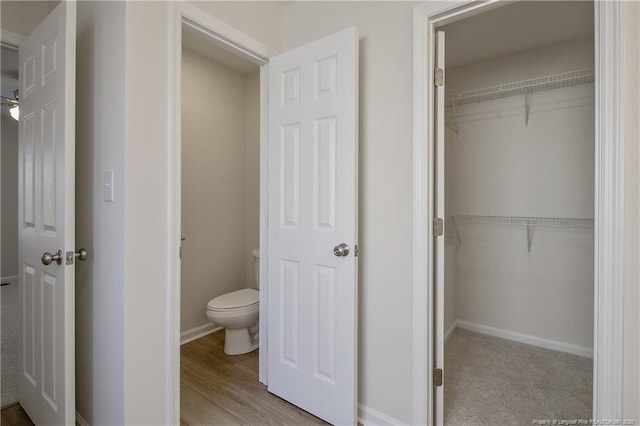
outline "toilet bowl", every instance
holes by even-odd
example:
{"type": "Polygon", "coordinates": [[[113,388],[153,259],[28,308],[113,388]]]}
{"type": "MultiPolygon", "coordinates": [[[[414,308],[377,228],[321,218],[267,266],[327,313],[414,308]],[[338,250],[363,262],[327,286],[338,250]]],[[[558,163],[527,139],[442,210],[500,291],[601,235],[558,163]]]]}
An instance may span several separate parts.
{"type": "MultiPolygon", "coordinates": [[[[225,339],[224,352],[228,355],[236,355],[248,353],[258,349],[259,343],[258,339],[259,291],[255,289],[246,288],[240,290],[221,295],[209,301],[207,305],[207,317],[215,324],[225,328],[225,339]]],[[[259,288],[259,250],[252,250],[254,261],[254,275],[259,288]]]]}

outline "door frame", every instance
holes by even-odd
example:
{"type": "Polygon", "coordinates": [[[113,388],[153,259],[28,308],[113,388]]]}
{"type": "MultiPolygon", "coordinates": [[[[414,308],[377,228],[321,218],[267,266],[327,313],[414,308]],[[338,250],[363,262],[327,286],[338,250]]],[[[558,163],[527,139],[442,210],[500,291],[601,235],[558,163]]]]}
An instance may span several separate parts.
{"type": "MultiPolygon", "coordinates": [[[[593,419],[622,419],[623,310],[624,212],[624,139],[622,109],[622,45],[620,0],[606,1],[594,0],[595,53],[595,153],[594,252],[594,346],[593,369],[593,419]]],[[[425,3],[415,7],[413,17],[413,214],[413,294],[412,405],[412,424],[432,424],[434,417],[432,372],[433,367],[434,335],[431,319],[434,313],[434,251],[432,241],[434,210],[434,115],[433,106],[434,96],[433,75],[435,47],[434,43],[436,27],[481,13],[514,2],[504,1],[451,0],[425,3]]]]}
{"type": "MultiPolygon", "coordinates": [[[[169,53],[168,98],[169,118],[168,163],[169,259],[174,259],[166,264],[171,282],[167,296],[168,316],[168,368],[170,372],[168,390],[168,416],[174,425],[180,423],[180,324],[181,270],[180,250],[181,242],[181,154],[182,150],[181,127],[182,29],[183,25],[197,31],[211,42],[216,43],[232,53],[260,66],[260,247],[267,247],[268,175],[267,165],[268,131],[268,63],[270,57],[275,56],[276,52],[258,41],[188,2],[175,2],[170,5],[169,20],[169,53]]],[[[264,284],[260,289],[260,337],[259,366],[259,381],[266,385],[268,376],[267,365],[267,288],[264,284]]],[[[266,283],[268,262],[266,250],[260,250],[260,282],[266,283]]]]}

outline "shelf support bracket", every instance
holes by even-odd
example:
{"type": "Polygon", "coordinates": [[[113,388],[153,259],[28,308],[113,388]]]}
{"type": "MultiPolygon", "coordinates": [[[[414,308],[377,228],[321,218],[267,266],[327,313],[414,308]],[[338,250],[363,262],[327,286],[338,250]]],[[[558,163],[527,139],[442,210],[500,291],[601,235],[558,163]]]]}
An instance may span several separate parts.
{"type": "Polygon", "coordinates": [[[533,225],[528,221],[527,222],[526,226],[527,234],[527,240],[528,250],[529,254],[531,252],[532,240],[533,235],[532,234],[532,229],[531,229],[533,225]]]}
{"type": "Polygon", "coordinates": [[[458,135],[459,137],[459,130],[457,120],[457,113],[455,103],[455,99],[452,99],[452,109],[454,120],[454,131],[457,137],[458,135]]]}
{"type": "Polygon", "coordinates": [[[454,218],[452,218],[452,222],[453,226],[457,241],[456,246],[457,249],[462,249],[462,242],[457,226],[456,222],[454,218]]]}
{"type": "Polygon", "coordinates": [[[525,89],[524,99],[525,119],[525,126],[528,126],[529,116],[530,112],[529,93],[528,89],[525,89]]]}

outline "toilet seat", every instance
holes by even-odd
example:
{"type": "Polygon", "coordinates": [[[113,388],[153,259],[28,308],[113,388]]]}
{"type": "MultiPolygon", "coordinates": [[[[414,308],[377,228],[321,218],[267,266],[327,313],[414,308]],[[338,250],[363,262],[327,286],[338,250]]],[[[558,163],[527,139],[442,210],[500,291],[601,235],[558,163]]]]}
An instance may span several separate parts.
{"type": "Polygon", "coordinates": [[[212,311],[224,312],[237,311],[242,311],[256,308],[259,303],[259,291],[252,289],[244,289],[221,295],[209,301],[207,305],[207,310],[212,311]]]}

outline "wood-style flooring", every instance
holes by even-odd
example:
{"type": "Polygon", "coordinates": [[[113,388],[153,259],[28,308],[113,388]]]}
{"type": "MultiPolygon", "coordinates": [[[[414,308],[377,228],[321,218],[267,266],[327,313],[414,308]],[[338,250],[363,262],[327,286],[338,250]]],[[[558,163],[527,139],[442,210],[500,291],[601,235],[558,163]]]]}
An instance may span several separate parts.
{"type": "Polygon", "coordinates": [[[315,425],[328,423],[269,393],[264,385],[258,382],[258,351],[243,355],[230,356],[223,354],[224,332],[220,331],[181,346],[181,425],[197,426],[202,425],[315,425]]]}
{"type": "MultiPolygon", "coordinates": [[[[258,380],[258,350],[246,355],[228,356],[223,353],[224,339],[223,330],[181,346],[181,425],[197,426],[204,425],[320,425],[328,423],[269,393],[258,380]]],[[[19,403],[2,409],[0,422],[1,426],[34,426],[19,403]]]]}
{"type": "Polygon", "coordinates": [[[0,419],[0,425],[5,426],[33,426],[33,423],[24,410],[19,404],[15,404],[4,408],[1,410],[0,419]]]}

